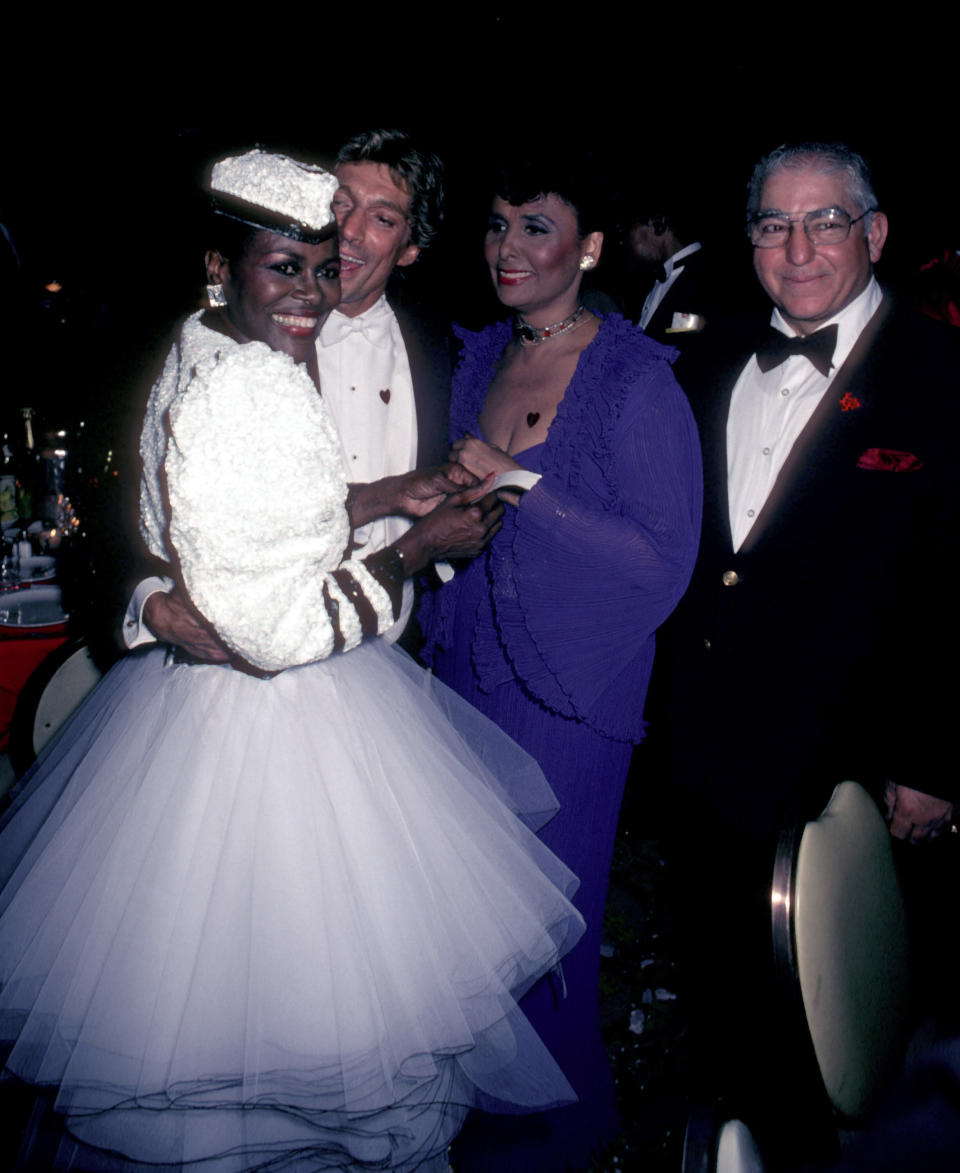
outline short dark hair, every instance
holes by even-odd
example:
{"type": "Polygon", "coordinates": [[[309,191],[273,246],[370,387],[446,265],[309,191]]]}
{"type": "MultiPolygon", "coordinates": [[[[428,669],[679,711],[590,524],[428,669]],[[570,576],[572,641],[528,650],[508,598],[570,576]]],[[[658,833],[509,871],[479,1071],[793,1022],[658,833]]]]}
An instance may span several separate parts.
{"type": "Polygon", "coordinates": [[[552,194],[558,197],[575,212],[580,240],[593,231],[602,231],[607,218],[605,205],[588,160],[577,157],[553,155],[524,155],[503,159],[498,166],[494,178],[492,194],[501,198],[513,206],[518,206],[552,194]]]}
{"type": "Polygon", "coordinates": [[[396,129],[376,129],[355,135],[343,145],[338,153],[335,166],[347,163],[373,162],[388,167],[395,182],[409,192],[411,199],[408,219],[411,231],[411,243],[422,249],[428,246],[434,238],[443,220],[443,189],[444,167],[437,155],[418,148],[407,133],[396,129]]]}
{"type": "Polygon", "coordinates": [[[616,217],[619,234],[626,238],[633,227],[663,222],[685,246],[701,238],[703,214],[698,203],[699,191],[690,181],[679,182],[677,175],[652,175],[623,188],[618,194],[616,201],[616,217]]]}
{"type": "MultiPolygon", "coordinates": [[[[782,170],[804,170],[810,168],[824,174],[840,173],[845,177],[849,196],[856,205],[856,211],[863,213],[878,206],[869,166],[863,157],[844,144],[812,141],[782,144],[764,157],[756,164],[748,184],[747,219],[752,219],[761,209],[760,204],[763,186],[772,173],[782,170]]],[[[866,219],[865,230],[869,229],[871,219],[866,219]]]]}

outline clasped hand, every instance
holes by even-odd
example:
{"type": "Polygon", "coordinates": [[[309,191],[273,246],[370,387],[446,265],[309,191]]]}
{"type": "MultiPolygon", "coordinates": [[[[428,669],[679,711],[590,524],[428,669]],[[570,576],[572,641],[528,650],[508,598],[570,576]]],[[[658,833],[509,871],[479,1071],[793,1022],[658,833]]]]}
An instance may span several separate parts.
{"type": "Polygon", "coordinates": [[[501,449],[482,440],[467,432],[463,437],[453,442],[448,459],[456,462],[479,479],[486,478],[491,472],[495,475],[522,467],[518,462],[501,449]]]}
{"type": "Polygon", "coordinates": [[[503,505],[490,490],[493,478],[492,474],[479,483],[447,497],[428,514],[420,519],[397,543],[410,570],[414,573],[430,560],[471,558],[480,553],[502,526],[503,505]]]}
{"type": "Polygon", "coordinates": [[[397,505],[403,515],[416,519],[427,515],[440,505],[450,496],[458,493],[465,488],[475,487],[482,478],[474,475],[461,464],[451,460],[450,463],[414,471],[397,478],[398,486],[397,505]]]}
{"type": "Polygon", "coordinates": [[[355,529],[385,516],[404,516],[417,519],[427,515],[449,496],[476,484],[478,479],[459,463],[452,462],[447,464],[387,477],[371,483],[353,485],[348,502],[351,524],[355,529]]]}
{"type": "MultiPolygon", "coordinates": [[[[482,440],[467,432],[462,438],[453,442],[447,459],[457,461],[460,467],[480,478],[522,468],[520,464],[501,449],[482,440]]],[[[501,500],[514,506],[519,506],[519,494],[501,488],[498,493],[501,500]]]]}
{"type": "MultiPolygon", "coordinates": [[[[490,491],[493,475],[480,480],[459,464],[454,463],[385,479],[374,484],[358,486],[359,494],[354,498],[351,519],[355,526],[389,513],[414,517],[415,525],[395,543],[403,555],[407,575],[417,572],[433,560],[449,558],[471,558],[480,553],[502,525],[503,506],[490,491]]],[[[147,626],[159,641],[181,647],[197,659],[210,663],[226,663],[232,658],[228,650],[178,587],[169,593],[155,592],[145,602],[143,616],[147,626]]]]}

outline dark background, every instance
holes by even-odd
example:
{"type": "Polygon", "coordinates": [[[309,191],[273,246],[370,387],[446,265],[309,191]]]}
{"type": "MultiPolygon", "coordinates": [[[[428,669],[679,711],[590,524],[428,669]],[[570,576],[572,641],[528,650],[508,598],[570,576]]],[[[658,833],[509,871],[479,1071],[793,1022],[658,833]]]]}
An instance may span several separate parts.
{"type": "Polygon", "coordinates": [[[486,210],[480,195],[492,161],[501,153],[557,142],[571,153],[589,151],[598,180],[615,190],[665,171],[682,175],[728,289],[731,310],[755,294],[742,227],[744,186],[755,158],[788,138],[842,139],[868,156],[892,229],[879,275],[893,285],[908,284],[919,265],[942,247],[958,245],[956,17],[954,8],[926,6],[922,21],[903,9],[892,22],[869,9],[749,8],[710,12],[678,5],[617,16],[600,8],[496,10],[467,5],[442,9],[372,7],[240,10],[210,5],[194,10],[143,8],[79,19],[51,13],[5,18],[0,78],[5,159],[0,180],[0,217],[13,232],[22,263],[19,274],[0,267],[6,301],[2,331],[6,354],[29,347],[29,401],[72,405],[104,396],[104,370],[113,395],[130,364],[142,370],[164,327],[195,306],[202,284],[195,190],[210,158],[256,144],[323,161],[350,132],[373,126],[398,125],[419,135],[448,165],[448,215],[444,233],[411,274],[411,283],[456,319],[494,311],[479,250],[486,210]],[[64,287],[53,299],[42,288],[53,278],[64,287]]]}

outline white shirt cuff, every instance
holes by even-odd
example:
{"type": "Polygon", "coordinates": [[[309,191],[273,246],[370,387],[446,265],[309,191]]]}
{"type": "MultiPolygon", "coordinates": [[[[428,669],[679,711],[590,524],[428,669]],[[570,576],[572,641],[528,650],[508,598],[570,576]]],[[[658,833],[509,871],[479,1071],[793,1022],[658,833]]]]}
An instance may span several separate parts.
{"type": "Polygon", "coordinates": [[[123,625],[123,640],[129,650],[146,643],[156,642],[156,638],[143,621],[143,609],[148,598],[157,591],[167,593],[173,589],[174,583],[171,578],[154,576],[142,580],[136,587],[126,609],[123,625]]]}

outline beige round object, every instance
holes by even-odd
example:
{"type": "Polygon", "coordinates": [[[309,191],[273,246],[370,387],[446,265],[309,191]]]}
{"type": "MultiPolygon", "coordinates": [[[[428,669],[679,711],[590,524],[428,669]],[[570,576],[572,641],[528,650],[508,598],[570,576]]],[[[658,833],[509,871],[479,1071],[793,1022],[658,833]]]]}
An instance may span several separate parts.
{"type": "Polygon", "coordinates": [[[737,1118],[725,1122],[720,1130],[717,1147],[716,1173],[765,1173],[765,1168],[752,1134],[747,1126],[737,1118]]]}
{"type": "Polygon", "coordinates": [[[874,801],[858,783],[844,781],[835,790],[823,814],[805,827],[798,855],[794,896],[797,968],[811,1038],[828,1097],[842,1117],[855,1120],[864,1116],[900,1066],[905,1048],[909,975],[906,918],[893,860],[888,829],[874,801]]]}

